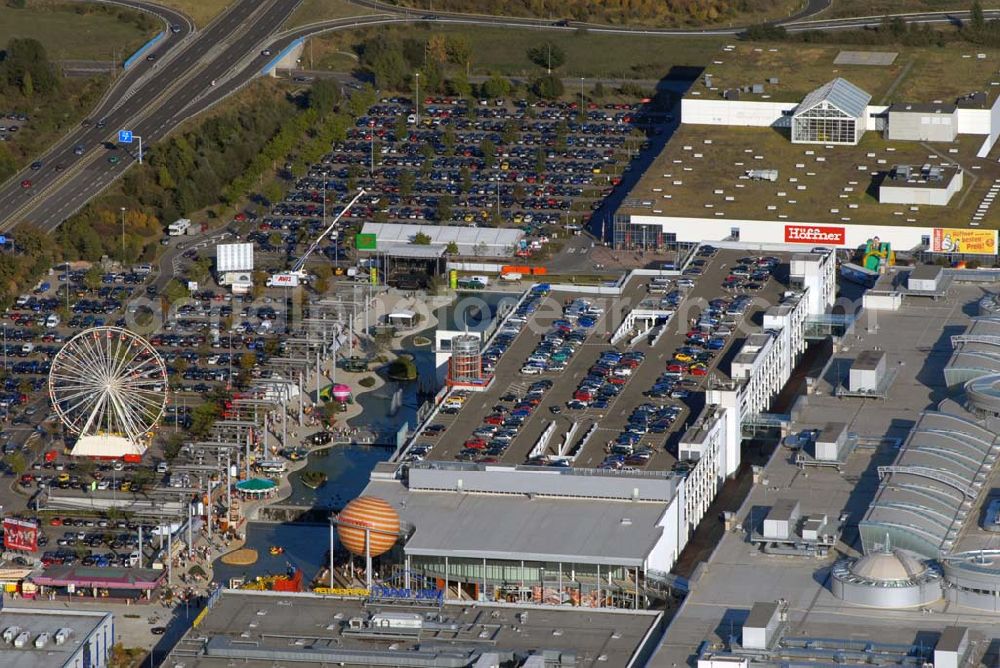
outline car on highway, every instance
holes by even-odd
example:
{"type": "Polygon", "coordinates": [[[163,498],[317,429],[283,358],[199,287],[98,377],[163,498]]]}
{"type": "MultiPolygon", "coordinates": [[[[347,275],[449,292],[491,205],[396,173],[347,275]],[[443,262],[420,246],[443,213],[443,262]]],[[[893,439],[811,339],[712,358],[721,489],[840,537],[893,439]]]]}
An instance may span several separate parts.
{"type": "Polygon", "coordinates": [[[118,156],[112,155],[107,158],[107,162],[112,165],[117,165],[120,161],[121,160],[118,156]]]}
{"type": "Polygon", "coordinates": [[[170,28],[171,32],[175,34],[181,32],[181,26],[176,24],[172,24],[170,28]]]}
{"type": "Polygon", "coordinates": [[[151,62],[155,61],[157,57],[156,54],[150,54],[146,56],[146,60],[150,62],[151,62]]]}
{"type": "Polygon", "coordinates": [[[269,49],[265,49],[261,51],[261,55],[264,56],[268,56],[272,55],[272,51],[269,49]]]}
{"type": "Polygon", "coordinates": [[[74,154],[78,156],[82,156],[85,152],[85,148],[83,144],[77,144],[74,148],[73,150],[74,154]]]}
{"type": "Polygon", "coordinates": [[[60,172],[64,169],[64,165],[60,164],[56,164],[54,168],[54,169],[56,172],[60,172]]]}
{"type": "Polygon", "coordinates": [[[30,167],[32,171],[37,171],[41,169],[43,165],[44,164],[40,161],[36,161],[32,163],[30,167]]]}

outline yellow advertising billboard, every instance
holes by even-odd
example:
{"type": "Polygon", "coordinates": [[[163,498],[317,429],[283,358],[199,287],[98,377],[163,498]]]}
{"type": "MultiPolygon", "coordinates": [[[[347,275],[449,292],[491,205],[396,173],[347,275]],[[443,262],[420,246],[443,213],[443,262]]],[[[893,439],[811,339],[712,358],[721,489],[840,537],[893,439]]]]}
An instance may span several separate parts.
{"type": "Polygon", "coordinates": [[[933,228],[932,233],[930,251],[938,253],[954,253],[975,254],[998,255],[997,245],[998,235],[998,230],[949,228],[933,228]]]}

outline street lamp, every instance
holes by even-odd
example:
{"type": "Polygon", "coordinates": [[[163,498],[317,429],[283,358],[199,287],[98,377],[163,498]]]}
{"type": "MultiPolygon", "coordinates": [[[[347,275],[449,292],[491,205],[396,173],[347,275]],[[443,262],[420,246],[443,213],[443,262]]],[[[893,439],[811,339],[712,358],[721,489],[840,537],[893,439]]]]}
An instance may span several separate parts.
{"type": "Polygon", "coordinates": [[[416,122],[416,126],[419,126],[420,121],[419,117],[420,109],[420,105],[419,82],[420,72],[415,72],[416,88],[416,112],[415,116],[416,122]]]}
{"type": "Polygon", "coordinates": [[[126,207],[120,207],[121,214],[122,230],[122,265],[123,269],[126,259],[125,229],[125,217],[126,207]]]}

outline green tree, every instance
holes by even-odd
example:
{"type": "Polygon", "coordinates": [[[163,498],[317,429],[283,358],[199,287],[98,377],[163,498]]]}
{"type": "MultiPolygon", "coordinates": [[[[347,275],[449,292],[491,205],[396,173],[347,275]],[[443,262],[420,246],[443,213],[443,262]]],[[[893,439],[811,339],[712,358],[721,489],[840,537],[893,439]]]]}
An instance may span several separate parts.
{"type": "Polygon", "coordinates": [[[340,85],[336,80],[330,79],[319,79],[313,83],[309,93],[308,103],[310,108],[315,108],[321,117],[328,113],[332,112],[339,103],[341,98],[341,92],[340,85]]]}
{"type": "Polygon", "coordinates": [[[978,0],[973,0],[970,10],[970,24],[972,29],[977,32],[982,31],[985,26],[985,20],[982,6],[978,0]]]}
{"type": "Polygon", "coordinates": [[[451,63],[463,67],[467,74],[471,64],[472,54],[473,52],[470,40],[464,35],[447,35],[445,45],[448,59],[451,63]]]}
{"type": "Polygon", "coordinates": [[[16,476],[22,475],[27,469],[27,460],[23,453],[19,451],[3,456],[3,460],[5,464],[12,472],[16,476]]]}
{"type": "Polygon", "coordinates": [[[533,80],[531,86],[531,91],[540,98],[547,99],[556,99],[563,95],[564,91],[564,85],[559,77],[552,75],[546,75],[533,80]]]}
{"type": "Polygon", "coordinates": [[[460,170],[460,186],[463,192],[470,192],[472,185],[472,180],[471,171],[467,165],[463,165],[460,170]]]}
{"type": "Polygon", "coordinates": [[[449,255],[459,255],[459,247],[455,241],[451,241],[446,245],[445,253],[449,255]]]}
{"type": "Polygon", "coordinates": [[[163,446],[163,456],[168,462],[172,462],[179,455],[184,443],[184,435],[180,433],[174,432],[169,435],[163,446]]]}
{"type": "Polygon", "coordinates": [[[430,245],[431,241],[432,240],[430,236],[422,232],[417,232],[411,240],[411,244],[416,245],[430,245]]]}
{"type": "Polygon", "coordinates": [[[414,173],[410,170],[403,170],[399,176],[399,192],[401,196],[408,197],[412,194],[416,179],[414,173]]]}
{"type": "Polygon", "coordinates": [[[484,138],[480,145],[480,151],[485,167],[490,168],[493,166],[496,154],[495,145],[489,138],[484,138]]]}
{"type": "Polygon", "coordinates": [[[85,272],[83,281],[85,286],[90,290],[96,290],[102,285],[102,273],[99,266],[94,264],[85,272]]]}
{"type": "Polygon", "coordinates": [[[450,195],[441,195],[438,199],[436,207],[436,218],[439,223],[445,223],[450,221],[452,217],[452,199],[450,195]]]}
{"type": "Polygon", "coordinates": [[[484,97],[491,98],[505,98],[509,96],[511,92],[511,83],[508,79],[500,75],[493,75],[481,85],[481,92],[484,97]]]}
{"type": "Polygon", "coordinates": [[[21,80],[21,91],[24,96],[29,98],[33,96],[34,92],[34,88],[32,76],[30,71],[25,71],[21,80]]]}
{"type": "Polygon", "coordinates": [[[529,61],[549,71],[561,67],[565,62],[565,52],[557,45],[550,42],[546,42],[537,46],[527,49],[527,56],[529,61]]]}

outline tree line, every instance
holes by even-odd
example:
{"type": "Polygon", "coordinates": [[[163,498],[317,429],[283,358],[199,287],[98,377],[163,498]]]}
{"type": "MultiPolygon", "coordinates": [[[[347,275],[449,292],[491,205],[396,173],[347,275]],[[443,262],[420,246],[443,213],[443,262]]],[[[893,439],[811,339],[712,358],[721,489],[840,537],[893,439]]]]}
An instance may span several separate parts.
{"type": "MultiPolygon", "coordinates": [[[[437,0],[433,5],[439,10],[574,20],[584,22],[623,24],[639,22],[675,25],[700,25],[730,21],[739,16],[762,14],[771,10],[774,4],[773,0],[437,0]]],[[[421,0],[405,0],[404,4],[420,8],[427,8],[421,0]]]]}

